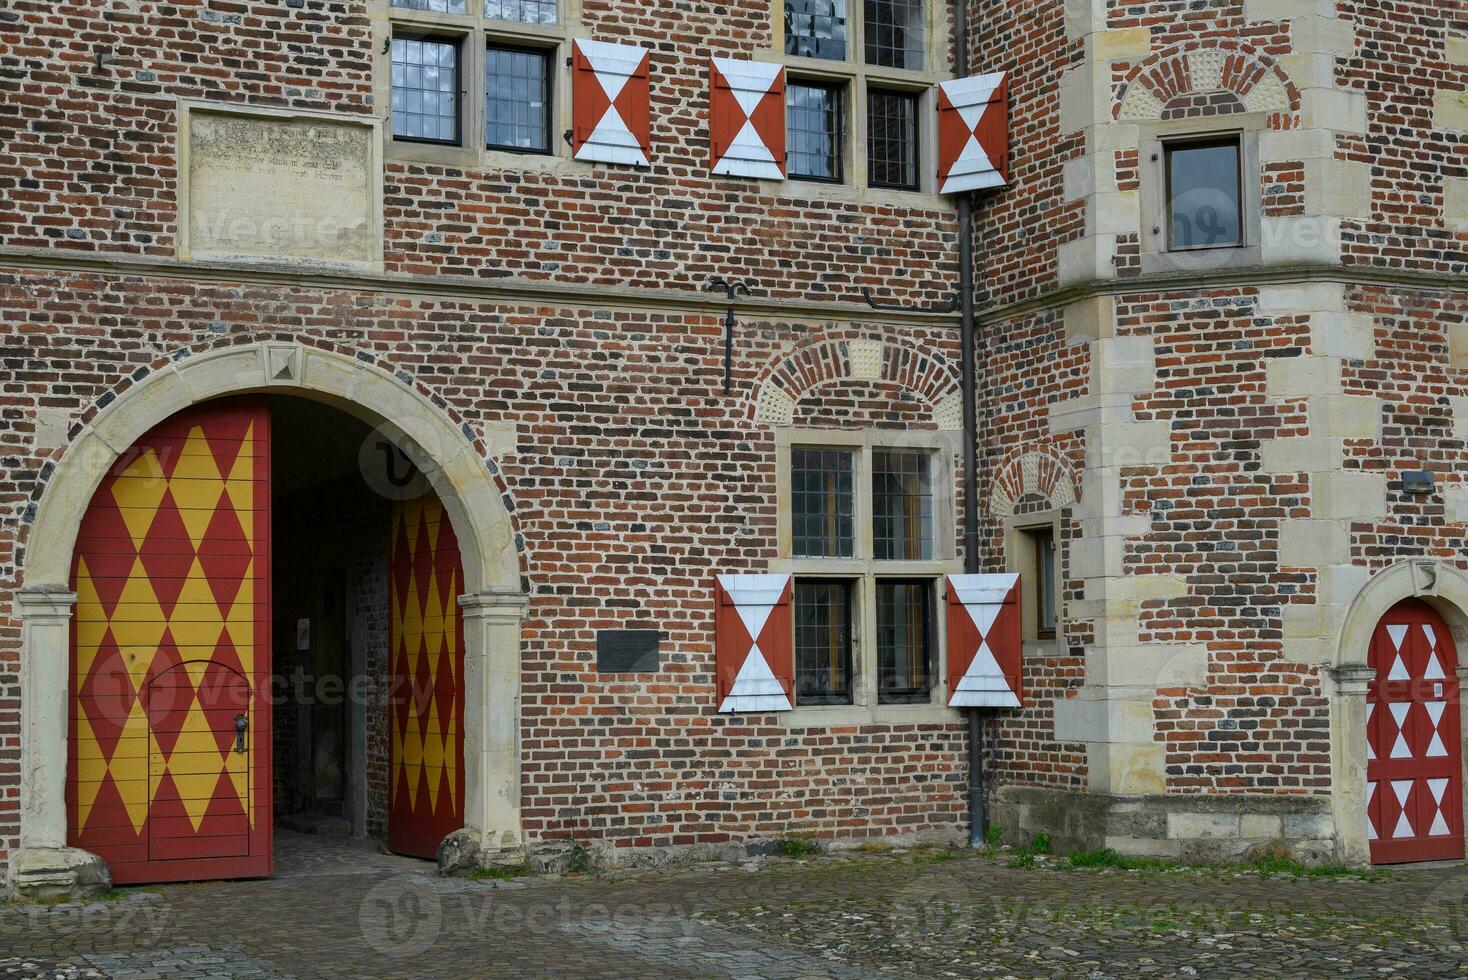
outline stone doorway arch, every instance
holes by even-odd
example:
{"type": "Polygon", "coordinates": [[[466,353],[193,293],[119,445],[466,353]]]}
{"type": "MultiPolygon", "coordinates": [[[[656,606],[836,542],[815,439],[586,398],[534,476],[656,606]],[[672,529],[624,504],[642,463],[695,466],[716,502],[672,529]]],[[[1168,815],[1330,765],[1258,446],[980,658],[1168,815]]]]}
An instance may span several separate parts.
{"type": "MultiPolygon", "coordinates": [[[[1376,573],[1359,591],[1346,612],[1335,652],[1335,666],[1330,669],[1334,689],[1331,701],[1333,816],[1340,858],[1352,864],[1370,864],[1367,822],[1367,721],[1366,708],[1368,684],[1375,678],[1375,669],[1367,664],[1369,645],[1379,622],[1397,603],[1414,598],[1424,601],[1444,619],[1460,652],[1468,648],[1468,573],[1435,559],[1421,558],[1399,562],[1376,573]]],[[[1468,658],[1462,658],[1457,669],[1460,680],[1468,680],[1468,658]]],[[[1460,703],[1460,717],[1468,723],[1468,708],[1460,703]]]]}
{"type": "Polygon", "coordinates": [[[237,346],[183,358],[148,375],[104,407],[72,439],[40,497],[20,561],[15,611],[22,626],[20,840],[9,870],[12,888],[20,893],[59,893],[106,881],[105,868],[94,855],[67,846],[66,772],[70,621],[75,597],[70,588],[72,553],[82,518],[109,467],[153,426],[186,407],[228,395],[265,392],[312,398],[353,414],[386,433],[419,468],[441,500],[460,542],[466,594],[461,597],[465,637],[465,839],[454,850],[484,858],[521,849],[519,749],[519,637],[526,606],[512,524],[498,487],[472,440],[423,394],[385,371],[352,357],[289,342],[237,346]]]}

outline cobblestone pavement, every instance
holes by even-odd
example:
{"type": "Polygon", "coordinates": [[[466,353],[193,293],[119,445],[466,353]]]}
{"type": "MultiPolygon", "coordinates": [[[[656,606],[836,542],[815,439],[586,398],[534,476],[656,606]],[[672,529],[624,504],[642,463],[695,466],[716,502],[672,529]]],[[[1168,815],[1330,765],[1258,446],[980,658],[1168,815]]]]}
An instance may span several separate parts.
{"type": "Polygon", "coordinates": [[[1022,867],[968,853],[924,851],[761,861],[607,877],[526,878],[504,881],[440,880],[426,862],[379,854],[365,845],[282,834],[274,880],[127,888],[88,905],[14,905],[0,910],[0,978],[52,978],[591,977],[867,978],[888,976],[1233,977],[1252,974],[1337,977],[1468,976],[1468,867],[1401,869],[1371,881],[1347,876],[1311,878],[1217,871],[1132,871],[1022,867]]]}

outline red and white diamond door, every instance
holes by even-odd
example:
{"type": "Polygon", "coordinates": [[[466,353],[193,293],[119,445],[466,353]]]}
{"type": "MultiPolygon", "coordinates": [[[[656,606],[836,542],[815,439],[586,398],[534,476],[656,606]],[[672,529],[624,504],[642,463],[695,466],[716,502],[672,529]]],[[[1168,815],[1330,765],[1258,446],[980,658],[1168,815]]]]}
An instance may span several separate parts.
{"type": "Polygon", "coordinates": [[[1377,671],[1367,694],[1367,786],[1368,836],[1373,864],[1459,859],[1464,857],[1459,706],[1456,653],[1447,625],[1428,604],[1410,599],[1394,607],[1382,618],[1372,638],[1368,664],[1377,671]]]}

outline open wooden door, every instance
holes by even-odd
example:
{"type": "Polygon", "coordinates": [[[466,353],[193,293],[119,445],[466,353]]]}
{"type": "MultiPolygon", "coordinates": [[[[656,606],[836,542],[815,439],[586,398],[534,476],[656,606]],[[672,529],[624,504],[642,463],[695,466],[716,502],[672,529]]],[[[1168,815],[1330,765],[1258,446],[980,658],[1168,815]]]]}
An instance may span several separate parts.
{"type": "Polygon", "coordinates": [[[458,600],[463,588],[462,562],[454,531],[439,500],[433,494],[394,505],[390,557],[390,723],[391,729],[389,847],[399,853],[434,859],[441,839],[464,825],[464,677],[463,622],[458,600]]]}
{"type": "Polygon", "coordinates": [[[187,409],[157,426],[117,461],[97,489],[81,527],[73,558],[73,585],[78,595],[72,630],[68,803],[70,843],[105,858],[117,883],[268,876],[272,866],[270,717],[270,430],[267,403],[261,398],[214,401],[187,409]]]}

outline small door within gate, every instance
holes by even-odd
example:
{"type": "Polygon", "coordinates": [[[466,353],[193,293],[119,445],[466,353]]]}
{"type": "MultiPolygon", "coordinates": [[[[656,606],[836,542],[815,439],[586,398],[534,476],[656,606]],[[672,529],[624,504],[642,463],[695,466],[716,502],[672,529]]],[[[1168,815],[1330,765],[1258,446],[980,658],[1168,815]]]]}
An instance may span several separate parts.
{"type": "Polygon", "coordinates": [[[117,883],[267,876],[272,863],[269,673],[270,585],[270,426],[266,401],[250,398],[216,401],[188,409],[156,426],[116,462],[92,497],[74,548],[73,584],[77,597],[72,627],[67,797],[70,843],[102,856],[117,883]]]}
{"type": "Polygon", "coordinates": [[[1367,787],[1368,833],[1372,863],[1380,864],[1463,858],[1462,768],[1456,651],[1446,623],[1428,604],[1410,599],[1391,609],[1377,626],[1367,662],[1377,673],[1367,693],[1367,787]]]}
{"type": "Polygon", "coordinates": [[[463,587],[462,565],[456,537],[440,502],[431,493],[416,500],[400,502],[394,506],[390,555],[391,775],[389,813],[389,846],[395,852],[433,859],[443,838],[464,825],[464,679],[463,624],[458,599],[463,587]]]}

